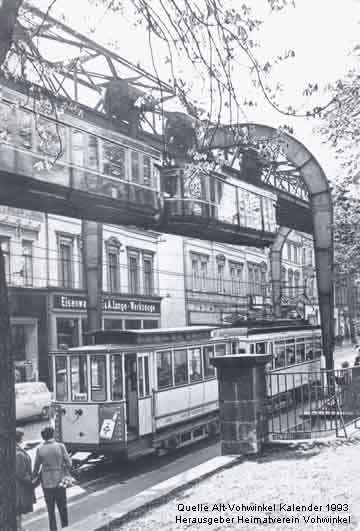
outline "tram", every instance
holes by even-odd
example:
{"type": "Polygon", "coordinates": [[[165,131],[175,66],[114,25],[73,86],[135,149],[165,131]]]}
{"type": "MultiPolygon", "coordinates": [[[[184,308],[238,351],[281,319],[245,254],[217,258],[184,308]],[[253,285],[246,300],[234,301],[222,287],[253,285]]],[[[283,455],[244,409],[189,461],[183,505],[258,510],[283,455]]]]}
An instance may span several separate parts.
{"type": "MultiPolygon", "coordinates": [[[[57,438],[65,443],[70,452],[88,452],[94,454],[122,454],[128,458],[156,451],[164,451],[187,445],[219,432],[218,405],[218,387],[215,369],[210,360],[217,356],[262,354],[271,353],[273,357],[270,372],[300,370],[309,373],[320,368],[322,355],[320,330],[305,324],[292,328],[288,325],[277,328],[230,328],[216,329],[210,326],[196,326],[168,329],[104,330],[91,333],[94,344],[51,353],[51,368],[54,392],[53,410],[57,438]]],[[[282,388],[273,386],[269,393],[282,393],[282,388]]]]}

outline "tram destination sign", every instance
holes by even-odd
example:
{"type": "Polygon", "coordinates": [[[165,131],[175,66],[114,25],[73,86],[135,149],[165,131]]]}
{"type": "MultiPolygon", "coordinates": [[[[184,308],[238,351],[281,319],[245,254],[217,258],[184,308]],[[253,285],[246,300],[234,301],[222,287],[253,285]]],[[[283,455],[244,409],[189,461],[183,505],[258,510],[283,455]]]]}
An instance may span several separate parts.
{"type": "MultiPolygon", "coordinates": [[[[144,301],[140,301],[132,299],[123,299],[111,297],[104,297],[102,301],[102,307],[103,311],[127,313],[136,313],[153,314],[160,313],[160,302],[144,301]]],[[[65,310],[87,310],[87,301],[85,297],[68,295],[63,294],[61,295],[54,295],[53,308],[65,310]]]]}

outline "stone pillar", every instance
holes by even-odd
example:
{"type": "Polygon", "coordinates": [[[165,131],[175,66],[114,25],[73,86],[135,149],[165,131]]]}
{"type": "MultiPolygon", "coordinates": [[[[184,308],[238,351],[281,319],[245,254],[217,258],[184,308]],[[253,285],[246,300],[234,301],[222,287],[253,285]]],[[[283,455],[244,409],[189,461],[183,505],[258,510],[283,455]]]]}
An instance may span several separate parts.
{"type": "Polygon", "coordinates": [[[211,358],[211,362],[217,369],[219,392],[219,405],[221,429],[221,449],[223,455],[232,454],[246,455],[259,453],[265,440],[267,439],[268,429],[265,407],[266,391],[265,366],[271,359],[271,355],[237,355],[211,358]]]}

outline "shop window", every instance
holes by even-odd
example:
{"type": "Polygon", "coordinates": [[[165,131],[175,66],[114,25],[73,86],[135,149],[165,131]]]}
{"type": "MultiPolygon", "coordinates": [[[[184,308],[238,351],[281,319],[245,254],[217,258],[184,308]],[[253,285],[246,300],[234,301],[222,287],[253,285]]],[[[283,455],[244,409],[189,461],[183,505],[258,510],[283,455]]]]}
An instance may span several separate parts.
{"type": "Polygon", "coordinates": [[[172,385],[172,368],[171,351],[164,351],[162,352],[157,352],[157,377],[158,389],[161,389],[169,387],[172,385]]]}
{"type": "Polygon", "coordinates": [[[122,359],[122,355],[112,355],[111,358],[111,400],[115,401],[123,399],[123,376],[122,359]]]}
{"type": "Polygon", "coordinates": [[[158,320],[145,320],[144,318],[143,323],[143,328],[146,329],[151,329],[158,328],[159,326],[158,320]]]}
{"type": "Polygon", "coordinates": [[[153,271],[153,258],[154,257],[145,255],[143,259],[143,264],[144,286],[144,295],[149,295],[147,296],[153,295],[154,276],[153,271]]]}
{"type": "Polygon", "coordinates": [[[129,293],[134,294],[140,293],[139,292],[139,257],[137,253],[132,253],[128,255],[129,273],[129,293]]]}
{"type": "Polygon", "coordinates": [[[58,239],[58,257],[59,279],[59,286],[66,288],[70,288],[74,287],[73,284],[73,239],[70,237],[66,237],[60,236],[58,239]]]}
{"type": "Polygon", "coordinates": [[[55,394],[56,400],[63,401],[68,400],[67,381],[67,358],[63,356],[55,356],[55,394]]]}
{"type": "Polygon", "coordinates": [[[206,378],[210,378],[215,376],[215,368],[210,362],[210,358],[215,356],[214,355],[214,347],[212,346],[207,346],[203,347],[203,359],[204,377],[206,378]]]}
{"type": "Polygon", "coordinates": [[[189,368],[190,382],[196,382],[202,379],[201,355],[201,349],[199,348],[195,348],[193,349],[189,349],[188,353],[189,357],[189,368]]]}
{"type": "Polygon", "coordinates": [[[94,401],[106,401],[106,360],[105,356],[97,355],[95,356],[91,356],[90,360],[91,374],[91,399],[94,401]]]}
{"type": "Polygon", "coordinates": [[[14,361],[26,361],[26,345],[27,341],[26,326],[19,324],[15,324],[10,326],[11,336],[11,349],[12,357],[14,361]]]}
{"type": "Polygon", "coordinates": [[[71,397],[73,401],[88,401],[87,366],[87,358],[84,356],[75,356],[70,358],[71,368],[71,397]]]}
{"type": "Polygon", "coordinates": [[[22,274],[25,287],[26,286],[33,286],[33,241],[23,240],[22,243],[22,249],[23,261],[22,274]]]}
{"type": "Polygon", "coordinates": [[[141,320],[133,319],[129,319],[125,320],[125,329],[141,329],[141,320]]]}
{"type": "Polygon", "coordinates": [[[187,351],[184,349],[180,350],[174,350],[174,379],[175,385],[182,385],[188,383],[188,374],[187,355],[187,351]]]}
{"type": "Polygon", "coordinates": [[[56,321],[57,346],[59,349],[64,348],[71,348],[79,345],[78,319],[61,318],[57,318],[56,321]]]}
{"type": "Polygon", "coordinates": [[[104,329],[107,330],[121,330],[122,328],[123,321],[120,319],[104,319],[104,329]]]}
{"type": "Polygon", "coordinates": [[[5,274],[7,283],[10,283],[11,279],[10,264],[10,238],[8,237],[0,236],[0,241],[1,249],[3,254],[4,260],[5,274]]]}

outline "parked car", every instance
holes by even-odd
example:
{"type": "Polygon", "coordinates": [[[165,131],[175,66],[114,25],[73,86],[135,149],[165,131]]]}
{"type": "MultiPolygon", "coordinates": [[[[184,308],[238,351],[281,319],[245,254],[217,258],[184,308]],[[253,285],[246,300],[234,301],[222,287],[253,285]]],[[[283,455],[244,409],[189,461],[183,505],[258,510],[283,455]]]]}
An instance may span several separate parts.
{"type": "Polygon", "coordinates": [[[36,381],[37,382],[24,382],[15,384],[16,402],[16,419],[21,420],[32,417],[39,416],[44,419],[48,419],[51,403],[51,394],[45,383],[36,381]]]}

